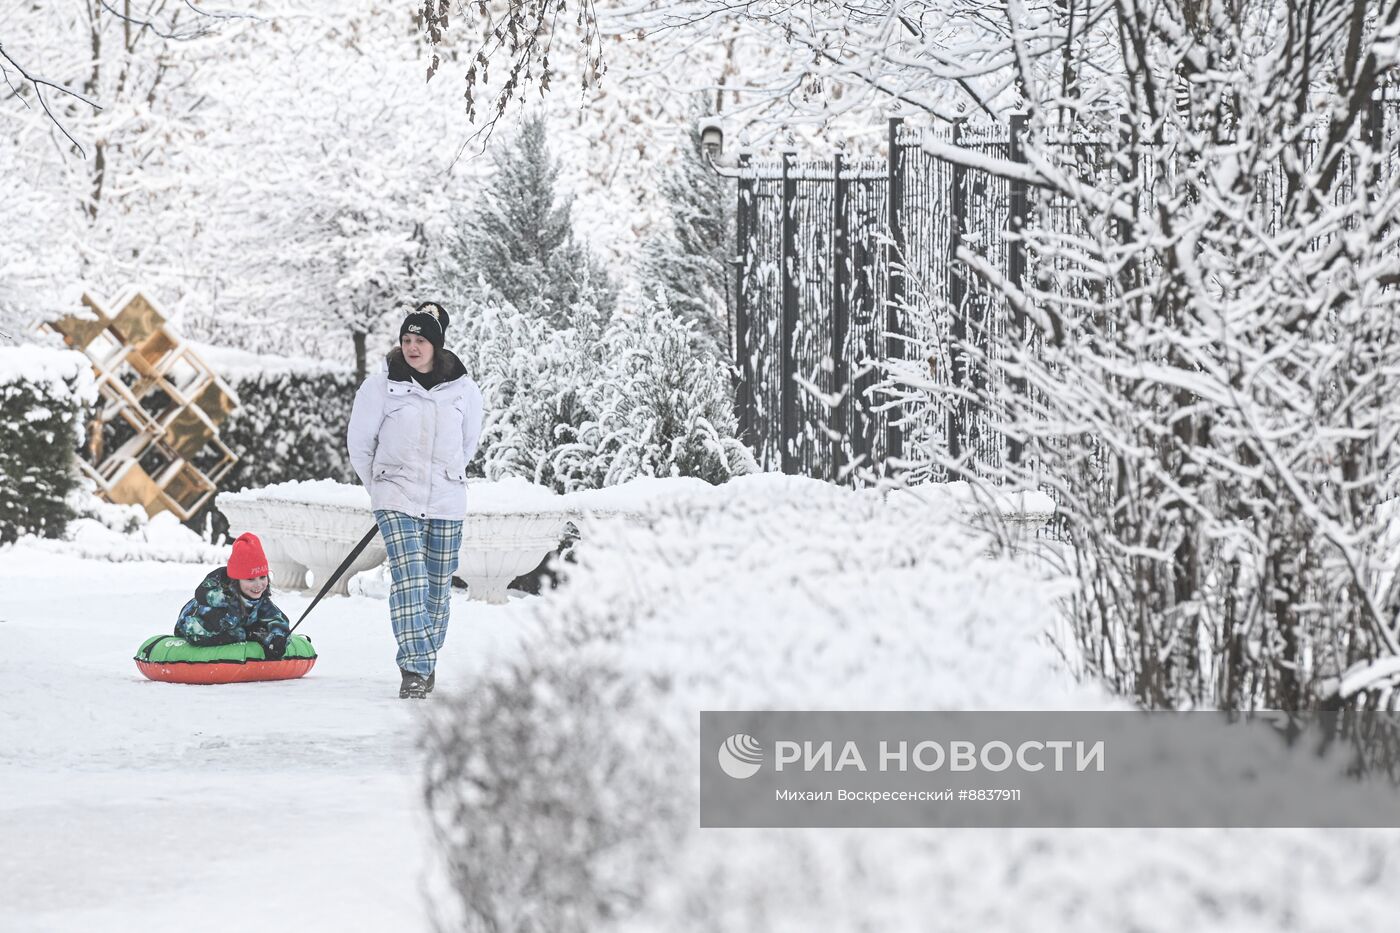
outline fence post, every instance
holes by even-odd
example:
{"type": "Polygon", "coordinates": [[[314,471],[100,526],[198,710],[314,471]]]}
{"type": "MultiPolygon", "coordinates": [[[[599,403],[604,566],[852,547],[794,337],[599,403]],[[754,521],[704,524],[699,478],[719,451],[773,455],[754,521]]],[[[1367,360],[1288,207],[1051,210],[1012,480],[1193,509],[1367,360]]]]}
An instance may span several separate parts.
{"type": "Polygon", "coordinates": [[[1378,151],[1382,148],[1384,136],[1384,113],[1382,100],[1373,96],[1367,101],[1366,118],[1366,130],[1369,144],[1378,151]]]}
{"type": "MultiPolygon", "coordinates": [[[[1368,143],[1378,158],[1366,183],[1373,185],[1385,170],[1387,146],[1385,128],[1386,104],[1385,85],[1376,90],[1369,100],[1366,114],[1368,143]]],[[[1391,224],[1387,223],[1376,233],[1379,240],[1385,240],[1391,232],[1391,224]]]]}
{"type": "Polygon", "coordinates": [[[740,440],[752,450],[758,450],[755,435],[754,389],[754,372],[750,334],[750,322],[747,298],[747,280],[752,271],[752,233],[748,215],[754,206],[754,177],[749,171],[751,155],[747,152],[740,152],[738,159],[739,174],[737,188],[736,232],[738,255],[736,266],[735,313],[735,348],[737,368],[735,402],[740,440]]]}
{"type": "MultiPolygon", "coordinates": [[[[875,252],[870,243],[871,228],[859,220],[861,236],[849,242],[852,280],[850,291],[851,322],[860,329],[850,340],[850,355],[852,359],[872,359],[876,356],[875,337],[876,331],[872,275],[875,252]]],[[[853,382],[851,390],[851,445],[853,462],[873,466],[873,435],[875,428],[875,420],[867,393],[874,381],[872,367],[866,366],[853,382]]],[[[857,185],[871,184],[857,178],[857,185]]]]}
{"type": "MultiPolygon", "coordinates": [[[[951,327],[952,365],[951,380],[955,389],[962,390],[966,387],[968,362],[966,352],[962,349],[967,339],[966,300],[966,283],[957,263],[956,252],[962,240],[967,205],[966,172],[960,163],[953,161],[950,165],[951,187],[949,202],[949,236],[947,246],[949,297],[952,315],[951,327]]],[[[951,459],[955,460],[962,455],[963,421],[963,404],[956,396],[949,405],[947,420],[947,445],[951,459]]],[[[956,122],[952,125],[951,142],[952,146],[960,146],[962,139],[962,123],[956,122]]],[[[959,471],[954,470],[949,479],[959,479],[959,471]]]]}
{"type": "MultiPolygon", "coordinates": [[[[1014,287],[1023,291],[1026,271],[1026,256],[1024,242],[1021,238],[1028,218],[1028,193],[1026,180],[1015,178],[1010,181],[1009,229],[1016,235],[1010,242],[1008,258],[1009,279],[1014,287]]],[[[1010,118],[1008,156],[1013,161],[1025,165],[1026,159],[1024,146],[1028,123],[1027,114],[1013,114],[1010,118]]],[[[1013,313],[1013,324],[1015,338],[1024,350],[1027,345],[1026,321],[1023,307],[1019,303],[1013,313]]],[[[1011,463],[1020,463],[1024,444],[1014,439],[1008,444],[1008,457],[1011,463]]],[[[1025,379],[1019,377],[1012,380],[1012,392],[1019,395],[1026,391],[1025,379]]]]}
{"type": "Polygon", "coordinates": [[[781,469],[784,474],[797,474],[801,468],[797,448],[797,389],[795,381],[795,339],[798,320],[797,261],[795,220],[796,202],[796,180],[792,172],[796,152],[788,148],[782,154],[781,246],[780,264],[782,285],[780,398],[781,414],[781,469]]]}
{"type": "MultiPolygon", "coordinates": [[[[903,203],[903,153],[898,140],[898,132],[904,121],[899,117],[893,117],[889,119],[888,155],[887,212],[891,241],[887,246],[887,303],[885,319],[885,357],[887,361],[903,358],[902,308],[905,294],[905,244],[901,214],[903,203]]],[[[880,471],[886,475],[890,474],[893,461],[903,457],[903,436],[892,409],[886,409],[885,454],[880,471]]]]}
{"type": "Polygon", "coordinates": [[[831,481],[839,481],[846,464],[845,453],[851,407],[851,393],[849,383],[849,358],[846,344],[851,315],[849,276],[849,194],[847,181],[841,177],[844,167],[843,154],[839,150],[833,156],[833,216],[832,221],[833,279],[831,342],[830,350],[833,368],[832,391],[841,395],[834,414],[836,436],[832,438],[831,481]]]}
{"type": "MultiPolygon", "coordinates": [[[[1378,155],[1383,156],[1385,149],[1384,103],[1382,90],[1382,97],[1378,98],[1373,94],[1367,103],[1365,132],[1369,146],[1378,155]]],[[[1379,176],[1381,169],[1380,164],[1373,167],[1371,178],[1366,183],[1379,176]]],[[[1361,183],[1358,178],[1357,183],[1361,183]]]]}

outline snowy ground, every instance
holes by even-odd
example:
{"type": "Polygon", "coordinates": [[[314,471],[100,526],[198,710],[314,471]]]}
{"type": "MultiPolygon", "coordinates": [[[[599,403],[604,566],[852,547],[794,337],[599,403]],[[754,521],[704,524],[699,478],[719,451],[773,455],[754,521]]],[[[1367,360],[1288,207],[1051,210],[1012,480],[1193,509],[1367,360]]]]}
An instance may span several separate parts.
{"type": "MultiPolygon", "coordinates": [[[[505,771],[551,775],[578,758],[569,780],[512,782],[502,795],[465,793],[465,865],[499,876],[489,907],[504,914],[542,906],[569,914],[580,891],[513,882],[563,860],[588,833],[555,832],[573,818],[632,829],[598,871],[605,891],[634,891],[628,910],[586,928],[631,932],[763,933],[854,930],[1097,933],[1391,930],[1400,911],[1400,831],[875,830],[789,831],[699,830],[694,807],[695,709],[1112,709],[1123,702],[1069,676],[1044,638],[1054,584],[1026,566],[981,555],[941,505],[890,504],[789,477],[735,480],[722,504],[678,505],[647,523],[591,522],[568,586],[496,608],[455,597],[452,627],[439,668],[439,690],[479,690],[469,748],[489,758],[529,732],[541,760],[496,754],[505,771]],[[605,794],[587,782],[617,760],[627,788],[666,787],[667,793],[605,794]],[[570,806],[540,806],[533,792],[570,806]]],[[[322,657],[302,681],[200,688],[150,683],[130,659],[145,636],[166,631],[210,563],[160,562],[201,553],[180,530],[156,521],[124,542],[99,517],[75,526],[71,540],[0,547],[0,931],[424,931],[462,906],[445,888],[422,797],[423,754],[416,743],[427,705],[400,701],[383,585],[351,583],[362,595],[327,600],[304,626],[322,657]]],[[[305,597],[280,595],[284,610],[299,616],[305,597]]]]}
{"type": "MultiPolygon", "coordinates": [[[[424,890],[432,851],[420,804],[420,755],[415,746],[420,707],[400,700],[386,601],[367,597],[327,598],[300,629],[311,636],[321,657],[305,679],[285,683],[192,687],[154,683],[141,677],[130,657],[146,635],[167,631],[208,566],[150,562],[114,563],[78,558],[24,543],[0,552],[0,931],[109,931],[222,930],[427,930],[424,890]]],[[[467,601],[459,590],[438,677],[440,691],[467,681],[488,658],[511,654],[522,620],[521,599],[501,608],[467,601]]],[[[303,597],[284,594],[278,601],[294,619],[307,603],[303,597]]]]}

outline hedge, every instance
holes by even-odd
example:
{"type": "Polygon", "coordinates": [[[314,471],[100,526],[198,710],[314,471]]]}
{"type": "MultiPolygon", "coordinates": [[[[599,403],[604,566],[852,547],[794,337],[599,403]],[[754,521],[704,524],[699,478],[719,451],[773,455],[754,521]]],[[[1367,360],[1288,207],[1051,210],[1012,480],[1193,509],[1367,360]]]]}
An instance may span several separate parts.
{"type": "Polygon", "coordinates": [[[29,345],[0,348],[0,544],[11,543],[27,533],[60,538],[73,515],[69,497],[81,481],[76,462],[76,449],[82,441],[86,411],[97,400],[90,364],[81,353],[29,345]]]}

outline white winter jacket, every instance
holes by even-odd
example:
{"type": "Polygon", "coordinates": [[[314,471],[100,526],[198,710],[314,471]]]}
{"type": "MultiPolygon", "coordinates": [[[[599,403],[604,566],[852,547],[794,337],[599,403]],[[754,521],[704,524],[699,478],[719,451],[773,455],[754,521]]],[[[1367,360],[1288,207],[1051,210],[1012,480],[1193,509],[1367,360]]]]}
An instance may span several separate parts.
{"type": "Polygon", "coordinates": [[[346,439],[352,466],[371,496],[371,508],[398,511],[418,518],[460,520],[466,515],[466,467],[477,451],[483,420],[483,397],[478,385],[467,375],[458,357],[444,350],[451,357],[452,373],[445,381],[426,390],[406,374],[406,363],[399,362],[392,373],[387,359],[381,372],[368,376],[356,393],[346,439]]]}

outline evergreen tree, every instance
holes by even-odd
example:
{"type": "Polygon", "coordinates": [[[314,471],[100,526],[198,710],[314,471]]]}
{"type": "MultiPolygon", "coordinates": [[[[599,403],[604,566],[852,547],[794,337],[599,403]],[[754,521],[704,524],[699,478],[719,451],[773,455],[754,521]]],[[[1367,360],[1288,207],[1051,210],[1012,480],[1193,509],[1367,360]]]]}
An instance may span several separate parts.
{"type": "Polygon", "coordinates": [[[661,182],[663,202],[670,206],[670,229],[655,239],[643,255],[643,287],[650,296],[661,290],[666,305],[680,317],[693,323],[698,333],[710,341],[723,360],[729,356],[728,306],[733,274],[730,260],[735,256],[735,199],[724,178],[711,169],[703,150],[698,129],[691,130],[686,155],[661,182]]]}
{"type": "Polygon", "coordinates": [[[567,326],[571,309],[582,297],[610,308],[614,299],[611,282],[589,251],[574,240],[571,215],[572,196],[564,196],[555,189],[560,169],[548,150],[546,124],[538,115],[525,122],[511,142],[493,156],[497,171],[483,192],[475,211],[462,222],[448,261],[450,276],[465,278],[469,286],[482,279],[491,293],[558,326],[567,326]]]}

